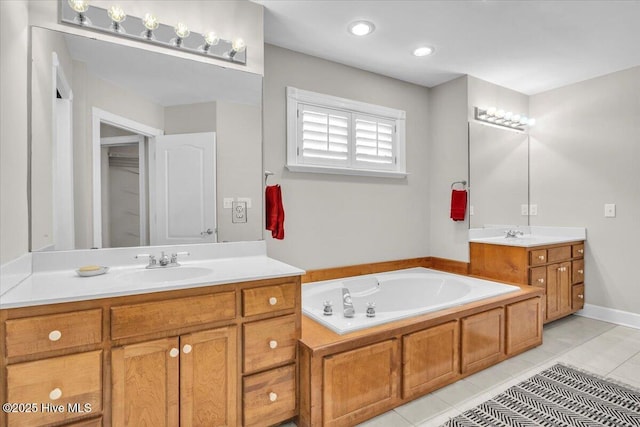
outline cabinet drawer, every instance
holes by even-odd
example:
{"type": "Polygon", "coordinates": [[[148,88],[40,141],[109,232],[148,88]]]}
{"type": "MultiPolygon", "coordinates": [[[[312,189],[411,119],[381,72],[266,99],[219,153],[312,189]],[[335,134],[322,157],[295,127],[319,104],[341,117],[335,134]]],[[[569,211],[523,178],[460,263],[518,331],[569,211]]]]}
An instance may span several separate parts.
{"type": "Polygon", "coordinates": [[[7,402],[36,402],[39,407],[38,413],[8,413],[8,425],[15,427],[24,426],[36,426],[74,419],[87,414],[86,410],[90,407],[91,413],[99,413],[102,409],[102,350],[11,365],[7,366],[7,402]],[[69,410],[76,407],[77,411],[69,410]],[[46,410],[42,405],[48,405],[46,410]]]}
{"type": "Polygon", "coordinates": [[[244,338],[243,342],[244,350],[244,372],[251,372],[260,370],[295,360],[297,340],[299,336],[299,332],[296,326],[296,319],[295,315],[291,315],[282,317],[250,323],[244,325],[244,338]]]}
{"type": "Polygon", "coordinates": [[[549,263],[567,260],[571,258],[572,251],[571,246],[563,246],[561,247],[551,248],[547,250],[547,258],[549,263]]]}
{"type": "Polygon", "coordinates": [[[235,291],[230,291],[199,296],[173,299],[162,301],[115,307],[111,307],[111,333],[112,339],[118,339],[149,334],[219,321],[235,319],[236,313],[235,291]]]}
{"type": "Polygon", "coordinates": [[[243,378],[243,400],[244,426],[257,426],[272,425],[296,416],[296,385],[295,364],[243,378]]]}
{"type": "Polygon", "coordinates": [[[103,427],[102,418],[101,416],[100,418],[88,420],[79,421],[79,422],[71,424],[65,424],[65,427],[103,427]]]}
{"type": "Polygon", "coordinates": [[[546,288],[546,276],[547,274],[546,267],[535,267],[530,269],[530,280],[529,284],[532,286],[546,288]]]}
{"type": "Polygon", "coordinates": [[[15,319],[6,321],[6,356],[10,357],[40,353],[55,350],[66,349],[91,344],[96,344],[102,342],[102,309],[89,310],[69,313],[15,319]]]}
{"type": "Polygon", "coordinates": [[[293,283],[246,289],[243,290],[243,316],[250,316],[278,311],[286,309],[291,309],[295,307],[296,299],[296,285],[293,283]]]}
{"type": "Polygon", "coordinates": [[[530,265],[534,266],[537,265],[542,265],[547,263],[547,251],[546,249],[543,249],[539,250],[534,250],[530,251],[530,265]]]}
{"type": "Polygon", "coordinates": [[[578,285],[573,285],[572,288],[572,307],[571,305],[572,310],[581,310],[584,306],[584,284],[580,284],[578,285]]]}
{"type": "Polygon", "coordinates": [[[572,284],[575,284],[584,282],[584,259],[580,259],[578,260],[574,260],[572,263],[572,284]]]}
{"type": "Polygon", "coordinates": [[[572,255],[574,258],[579,257],[583,257],[584,255],[584,244],[577,244],[572,246],[572,255]]]}

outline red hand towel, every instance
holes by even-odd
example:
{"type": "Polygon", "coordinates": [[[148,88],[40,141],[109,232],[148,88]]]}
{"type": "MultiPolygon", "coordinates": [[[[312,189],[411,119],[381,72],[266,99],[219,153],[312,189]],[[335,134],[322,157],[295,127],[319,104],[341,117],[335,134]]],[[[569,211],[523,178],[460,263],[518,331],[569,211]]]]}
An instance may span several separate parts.
{"type": "Polygon", "coordinates": [[[272,231],[272,237],[280,240],[284,239],[284,210],[282,202],[282,197],[281,188],[278,184],[273,186],[267,186],[265,194],[266,206],[266,229],[272,231]]]}
{"type": "Polygon", "coordinates": [[[464,221],[465,217],[466,210],[467,204],[467,190],[452,190],[451,201],[451,212],[450,216],[452,220],[457,221],[464,221]]]}

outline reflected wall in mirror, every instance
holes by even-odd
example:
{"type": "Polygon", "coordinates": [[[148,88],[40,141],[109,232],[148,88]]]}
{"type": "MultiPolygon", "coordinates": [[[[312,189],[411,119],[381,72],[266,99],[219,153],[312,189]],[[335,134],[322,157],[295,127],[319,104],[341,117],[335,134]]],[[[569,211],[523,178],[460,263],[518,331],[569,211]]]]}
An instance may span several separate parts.
{"type": "Polygon", "coordinates": [[[529,184],[528,186],[529,164],[528,156],[529,144],[528,134],[481,124],[474,122],[469,122],[469,163],[470,209],[473,209],[473,215],[470,215],[470,228],[478,228],[488,224],[521,225],[528,225],[528,215],[522,215],[522,205],[528,206],[529,184]]]}
{"type": "Polygon", "coordinates": [[[232,224],[230,211],[216,199],[242,197],[252,199],[253,212],[259,212],[262,205],[262,112],[262,76],[205,63],[32,26],[31,137],[31,250],[58,250],[262,239],[262,215],[248,211],[247,223],[232,224]]]}

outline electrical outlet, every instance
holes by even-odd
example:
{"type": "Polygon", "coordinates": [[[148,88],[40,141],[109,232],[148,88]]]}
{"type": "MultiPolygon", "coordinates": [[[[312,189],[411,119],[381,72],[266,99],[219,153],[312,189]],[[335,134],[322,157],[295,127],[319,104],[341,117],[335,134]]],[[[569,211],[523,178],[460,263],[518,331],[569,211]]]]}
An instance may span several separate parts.
{"type": "Polygon", "coordinates": [[[252,208],[252,199],[248,197],[238,197],[237,200],[239,202],[245,202],[246,204],[246,208],[248,209],[252,208]]]}
{"type": "Polygon", "coordinates": [[[527,216],[529,214],[529,210],[528,205],[524,204],[521,204],[521,215],[523,216],[527,216]]]}
{"type": "Polygon", "coordinates": [[[247,206],[246,202],[242,202],[238,201],[232,203],[232,223],[247,223],[247,206]]]}
{"type": "Polygon", "coordinates": [[[533,204],[529,206],[529,215],[533,216],[537,216],[538,211],[537,208],[537,204],[533,204]]]}
{"type": "Polygon", "coordinates": [[[614,204],[605,204],[604,207],[604,216],[607,217],[616,217],[616,205],[614,204]]]}

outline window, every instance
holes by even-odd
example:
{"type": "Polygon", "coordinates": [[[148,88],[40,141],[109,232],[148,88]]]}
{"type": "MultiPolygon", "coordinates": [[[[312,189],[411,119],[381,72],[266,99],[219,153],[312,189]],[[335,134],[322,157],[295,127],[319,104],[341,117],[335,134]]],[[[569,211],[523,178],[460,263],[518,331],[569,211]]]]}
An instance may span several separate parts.
{"type": "Polygon", "coordinates": [[[349,100],[288,87],[287,92],[287,118],[288,124],[287,147],[287,169],[296,172],[309,172],[406,178],[404,137],[405,123],[405,111],[349,100]]]}

